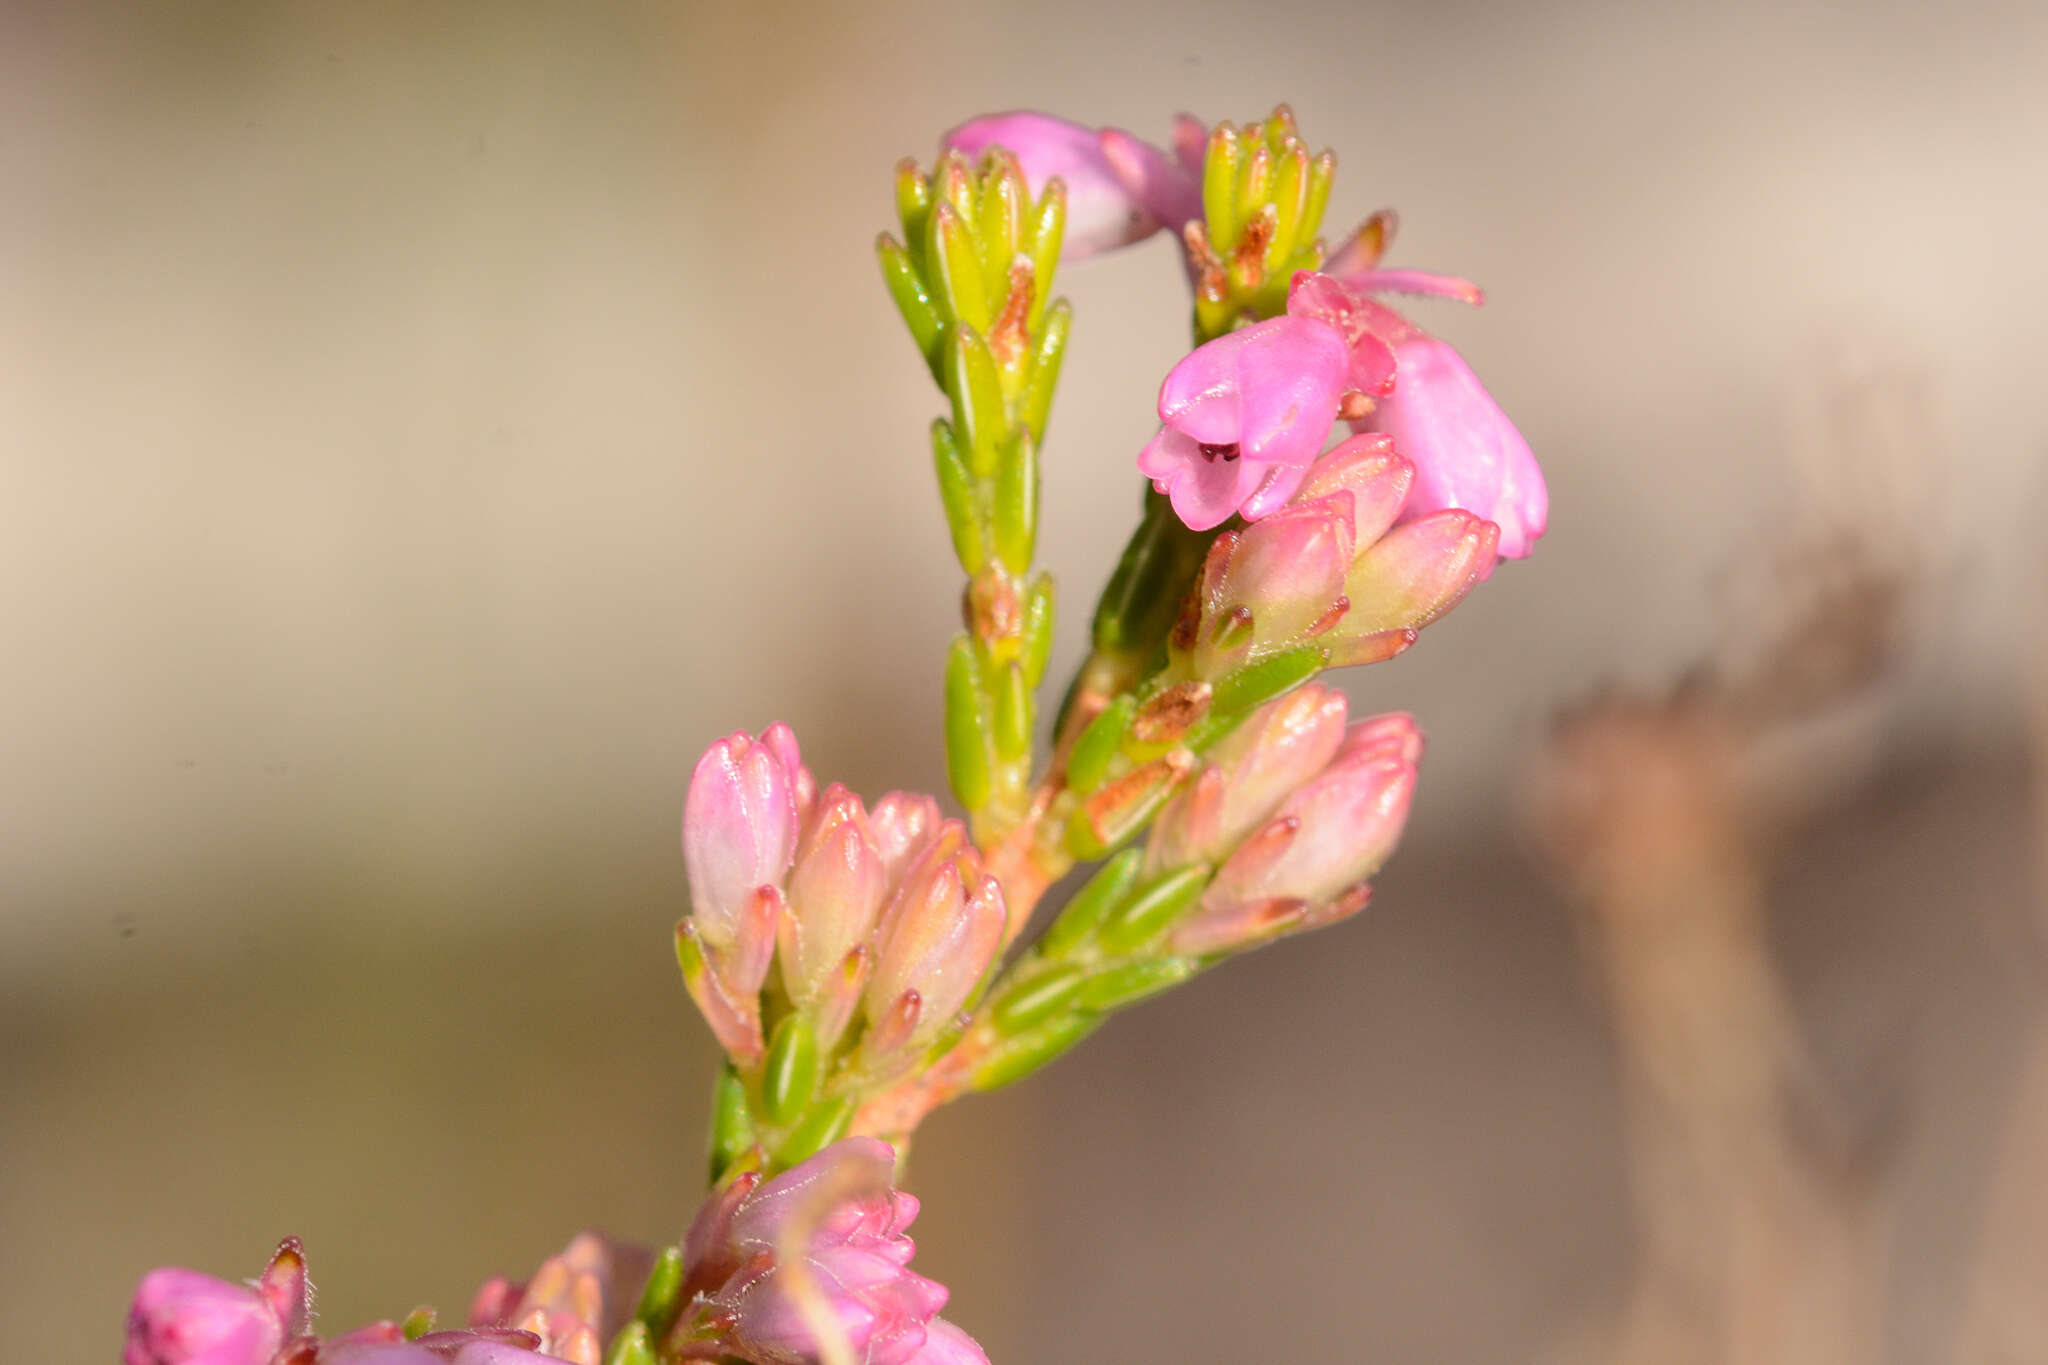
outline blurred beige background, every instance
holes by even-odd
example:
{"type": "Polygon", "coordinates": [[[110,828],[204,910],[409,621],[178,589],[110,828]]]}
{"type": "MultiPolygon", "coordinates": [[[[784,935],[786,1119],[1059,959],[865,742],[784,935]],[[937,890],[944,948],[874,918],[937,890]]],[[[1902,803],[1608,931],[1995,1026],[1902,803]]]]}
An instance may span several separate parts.
{"type": "MultiPolygon", "coordinates": [[[[485,1273],[528,1266],[586,1221],[649,1240],[673,1236],[696,1197],[709,1052],[666,959],[683,892],[674,828],[688,765],[713,736],[787,718],[815,768],[865,791],[942,785],[933,706],[957,588],[928,482],[923,430],[938,404],[875,278],[892,163],[975,111],[1030,105],[1159,137],[1174,110],[1247,120],[1284,98],[1342,161],[1331,226],[1398,204],[1398,261],[1473,276],[1491,296],[1478,314],[1425,305],[1531,437],[1552,481],[1551,535],[1400,660],[1352,680],[1363,703],[1418,711],[1433,741],[1411,837],[1362,924],[1260,956],[1118,1024],[1043,1082],[942,1115],[919,1149],[926,1257],[996,1359],[1537,1359],[1617,1293],[1629,1253],[1606,1030],[1563,913],[1509,837],[1512,776],[1551,708],[1604,680],[1665,681],[1730,626],[1716,583],[1819,486],[1863,497],[1861,470],[1804,458],[1800,412],[1829,374],[1875,364],[1925,396],[1882,490],[1906,507],[1925,579],[1911,657],[1862,720],[1866,777],[1786,860],[1775,906],[1790,981],[1831,1065],[1910,1096],[1888,1359],[1948,1360],[1993,1137],[2036,982],[2013,964],[2013,925],[2034,896],[2020,730],[2042,601],[2048,342],[2048,10],[2036,4],[1860,7],[1443,4],[722,6],[678,4],[13,4],[0,11],[0,635],[0,1314],[22,1359],[107,1358],[134,1278],[164,1260],[251,1275],[280,1234],[305,1236],[329,1323],[461,1302],[485,1273]]],[[[1044,558],[1066,588],[1061,672],[1130,521],[1153,388],[1185,340],[1180,272],[1162,241],[1063,274],[1079,317],[1046,453],[1044,558]]]]}

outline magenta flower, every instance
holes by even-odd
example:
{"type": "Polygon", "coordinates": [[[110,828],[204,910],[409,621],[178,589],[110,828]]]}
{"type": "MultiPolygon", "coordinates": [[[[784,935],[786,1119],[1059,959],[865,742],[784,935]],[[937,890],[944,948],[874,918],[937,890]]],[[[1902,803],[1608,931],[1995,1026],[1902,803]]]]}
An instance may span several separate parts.
{"type": "Polygon", "coordinates": [[[300,1245],[295,1237],[283,1241],[260,1279],[252,1284],[234,1284],[196,1271],[166,1267],[149,1272],[138,1285],[129,1313],[123,1365],[267,1365],[287,1342],[305,1332],[309,1315],[310,1290],[300,1245]]]}
{"type": "Polygon", "coordinates": [[[1138,468],[1170,499],[1176,515],[1193,530],[1211,529],[1238,513],[1255,520],[1284,505],[1327,440],[1349,382],[1350,358],[1342,333],[1321,320],[1292,317],[1274,318],[1230,333],[1196,349],[1169,372],[1157,402],[1162,429],[1138,457],[1138,468]]]}
{"type": "Polygon", "coordinates": [[[1387,433],[1419,471],[1404,514],[1411,518],[1445,508],[1464,508],[1500,527],[1497,553],[1504,558],[1526,558],[1547,526],[1548,496],[1543,474],[1528,444],[1455,349],[1438,338],[1417,333],[1395,343],[1397,383],[1364,422],[1366,429],[1387,433]]]}
{"type": "Polygon", "coordinates": [[[1342,332],[1352,354],[1354,387],[1374,398],[1372,409],[1353,423],[1357,429],[1391,435],[1396,450],[1415,464],[1418,474],[1402,516],[1409,521],[1448,508],[1461,508],[1501,527],[1496,554],[1513,559],[1529,555],[1547,522],[1547,492],[1541,471],[1525,440],[1451,345],[1422,331],[1402,315],[1366,296],[1368,290],[1430,293],[1478,304],[1480,292],[1465,280],[1419,272],[1361,268],[1341,279],[1332,273],[1301,272],[1290,287],[1289,314],[1323,321],[1342,332]]]}
{"type": "Polygon", "coordinates": [[[1171,155],[1118,129],[1097,130],[1046,114],[1026,110],[981,116],[950,131],[941,139],[942,150],[957,150],[973,159],[998,145],[1017,156],[1030,191],[1037,196],[1055,176],[1066,185],[1067,204],[1062,258],[1072,260],[1138,241],[1167,226],[1176,232],[1201,211],[1199,182],[1204,129],[1184,114],[1175,125],[1176,152],[1171,155]]]}
{"type": "Polygon", "coordinates": [[[689,1338],[693,1354],[735,1355],[759,1365],[808,1365],[822,1356],[819,1332],[836,1332],[853,1358],[867,1365],[961,1365],[986,1359],[967,1336],[935,1316],[948,1297],[945,1287],[908,1269],[915,1247],[905,1231],[917,1214],[917,1200],[893,1188],[894,1150],[875,1138],[845,1139],[770,1181],[746,1172],[712,1195],[685,1238],[686,1286],[692,1307],[679,1326],[689,1338]]]}

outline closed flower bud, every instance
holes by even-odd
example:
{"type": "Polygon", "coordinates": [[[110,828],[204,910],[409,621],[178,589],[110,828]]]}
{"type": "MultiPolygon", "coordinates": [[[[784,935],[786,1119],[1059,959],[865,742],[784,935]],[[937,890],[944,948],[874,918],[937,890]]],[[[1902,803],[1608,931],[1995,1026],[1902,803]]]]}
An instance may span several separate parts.
{"type": "Polygon", "coordinates": [[[886,891],[885,870],[860,799],[835,783],[818,800],[801,842],[788,881],[788,913],[782,917],[780,940],[782,981],[793,1002],[807,1007],[826,980],[869,933],[886,891]]]}
{"type": "Polygon", "coordinates": [[[1399,714],[1370,718],[1353,725],[1326,769],[1287,798],[1272,818],[1248,836],[1224,864],[1195,913],[1176,927],[1170,943],[1174,952],[1205,953],[1244,946],[1270,934],[1330,921],[1364,904],[1363,884],[1383,863],[1400,838],[1412,798],[1422,741],[1411,717],[1399,714]]]}
{"type": "Polygon", "coordinates": [[[798,760],[795,739],[786,726],[776,725],[757,740],[741,732],[713,744],[696,766],[686,799],[682,838],[694,917],[702,940],[714,950],[724,951],[733,942],[749,899],[761,885],[779,886],[790,867],[798,833],[800,797],[811,781],[798,760]]]}
{"type": "Polygon", "coordinates": [[[1001,948],[1005,927],[1004,899],[995,880],[983,874],[980,856],[955,822],[949,822],[907,873],[886,913],[878,938],[879,954],[865,994],[869,1019],[883,1021],[907,994],[915,993],[919,1009],[905,1047],[937,1035],[968,999],[1001,948]]]}
{"type": "Polygon", "coordinates": [[[1197,673],[1211,677],[1272,654],[1331,629],[1349,608],[1343,593],[1354,550],[1350,494],[1341,491],[1326,498],[1296,503],[1215,542],[1201,582],[1203,621],[1193,655],[1197,673]]]}
{"type": "Polygon", "coordinates": [[[154,1269],[143,1278],[130,1305],[123,1365],[267,1365],[283,1345],[307,1331],[311,1291],[300,1246],[295,1237],[282,1242],[262,1277],[253,1285],[232,1283],[195,1271],[178,1268],[154,1269]]]}
{"type": "Polygon", "coordinates": [[[1344,741],[1347,705],[1343,692],[1313,683],[1264,706],[1215,748],[1201,774],[1170,801],[1157,820],[1147,845],[1146,876],[1197,862],[1220,863],[1237,842],[1274,812],[1286,796],[1325,768],[1344,741]]]}
{"type": "Polygon", "coordinates": [[[869,817],[869,825],[881,862],[886,883],[893,886],[910,862],[925,846],[945,821],[934,797],[919,793],[889,792],[877,801],[869,817]]]}

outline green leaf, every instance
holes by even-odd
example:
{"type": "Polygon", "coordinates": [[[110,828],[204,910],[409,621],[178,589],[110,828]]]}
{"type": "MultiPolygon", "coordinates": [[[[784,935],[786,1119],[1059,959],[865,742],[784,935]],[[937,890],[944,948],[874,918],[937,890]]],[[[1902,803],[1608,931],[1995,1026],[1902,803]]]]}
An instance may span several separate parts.
{"type": "Polygon", "coordinates": [[[1031,1074],[1065,1053],[1100,1025],[1099,1015],[1071,1014],[1050,1022],[997,1046],[972,1074],[971,1083],[975,1089],[986,1091],[1006,1086],[1031,1074]]]}
{"type": "Polygon", "coordinates": [[[1019,430],[1002,460],[995,484],[991,520],[997,557],[1013,574],[1022,575],[1028,571],[1034,554],[1039,502],[1039,473],[1037,445],[1029,428],[1019,430]]]}
{"type": "Polygon", "coordinates": [[[877,241],[877,252],[886,285],[915,343],[937,382],[941,381],[939,347],[944,328],[944,320],[905,248],[884,233],[877,241]]]}
{"type": "Polygon", "coordinates": [[[1206,229],[1210,244],[1220,253],[1235,245],[1242,228],[1242,220],[1237,211],[1237,193],[1244,150],[1236,129],[1224,122],[1212,130],[1203,168],[1203,200],[1206,229]]]}
{"type": "Polygon", "coordinates": [[[1316,675],[1328,662],[1329,650],[1321,645],[1307,644],[1277,653],[1225,676],[1215,684],[1213,711],[1224,714],[1249,710],[1288,691],[1316,675]]]}
{"type": "Polygon", "coordinates": [[[1034,267],[1034,297],[1028,320],[1030,331],[1037,333],[1046,314],[1064,232],[1067,199],[1064,183],[1055,178],[1045,188],[1029,219],[1027,250],[1034,267]]]}
{"type": "Polygon", "coordinates": [[[1198,969],[1197,961],[1185,958],[1164,958],[1129,963],[1102,973],[1090,979],[1079,994],[1083,1006],[1098,1013],[1105,1013],[1134,1004],[1188,980],[1198,969]]]}
{"type": "Polygon", "coordinates": [[[652,1266],[635,1311],[635,1316],[655,1337],[664,1334],[673,1323],[684,1278],[684,1267],[680,1248],[671,1246],[663,1249],[652,1266]]]}
{"type": "Polygon", "coordinates": [[[944,724],[950,782],[957,798],[970,812],[984,808],[989,800],[991,781],[991,724],[981,666],[971,639],[965,634],[955,637],[947,660],[944,690],[945,715],[944,724]]]}
{"type": "Polygon", "coordinates": [[[733,1066],[729,1062],[721,1070],[715,1086],[712,1110],[711,1147],[711,1180],[715,1183],[733,1163],[755,1144],[756,1137],[744,1085],[733,1066]]]}
{"type": "Polygon", "coordinates": [[[1034,718],[1033,697],[1021,663],[1013,661],[1001,667],[995,701],[994,747],[999,760],[1013,763],[1030,753],[1034,718]]]}
{"type": "MultiPolygon", "coordinates": [[[[1063,298],[1053,305],[1044,318],[1031,359],[1020,402],[1023,424],[1038,440],[1043,438],[1071,327],[1073,309],[1063,298]]],[[[1038,287],[1042,293],[1047,286],[1042,281],[1038,287]]]]}
{"type": "Polygon", "coordinates": [[[919,170],[914,159],[907,158],[897,164],[895,179],[895,195],[898,214],[910,255],[921,270],[923,263],[922,256],[932,199],[931,183],[919,170]]]}
{"type": "Polygon", "coordinates": [[[604,1365],[656,1365],[657,1359],[646,1324],[636,1321],[627,1324],[614,1339],[604,1359],[604,1365]]]}
{"type": "Polygon", "coordinates": [[[773,1161],[776,1169],[785,1169],[808,1158],[845,1135],[852,1122],[857,1107],[855,1097],[850,1095],[819,1102],[788,1135],[774,1154],[773,1161]]]}
{"type": "Polygon", "coordinates": [[[803,1014],[790,1014],[775,1028],[763,1067],[761,1084],[764,1106],[769,1120],[778,1125],[789,1123],[811,1103],[820,1077],[819,1057],[814,1030],[803,1014]]]}
{"type": "Polygon", "coordinates": [[[1093,718],[1077,738],[1068,755],[1067,782],[1069,790],[1082,797],[1092,792],[1104,781],[1137,708],[1137,699],[1133,694],[1125,693],[1118,696],[1093,718]]]}
{"type": "Polygon", "coordinates": [[[935,468],[942,506],[957,559],[964,571],[971,576],[980,571],[985,564],[981,517],[976,507],[974,484],[951,428],[944,419],[935,419],[931,432],[935,468]]]}
{"type": "Polygon", "coordinates": [[[1050,958],[1063,957],[1090,937],[1108,913],[1122,902],[1135,885],[1142,866],[1143,851],[1135,848],[1125,850],[1107,861],[1072,897],[1040,941],[1038,951],[1050,958]]]}
{"type": "Polygon", "coordinates": [[[1085,973],[1078,965],[1058,964],[1019,980],[1004,991],[993,1007],[992,1021],[999,1030],[1010,1035],[1022,1034],[1059,1011],[1073,999],[1083,983],[1085,973]]]}
{"type": "Polygon", "coordinates": [[[945,364],[944,387],[953,405],[953,430],[962,447],[970,472],[978,479],[989,479],[995,474],[1000,443],[1006,432],[1008,420],[995,361],[980,333],[963,323],[955,325],[948,335],[943,357],[945,364]]]}
{"type": "Polygon", "coordinates": [[[1100,935],[1102,942],[1111,952],[1126,953],[1155,938],[1197,902],[1211,877],[1211,870],[1206,864],[1195,864],[1165,874],[1148,884],[1104,922],[1100,935]]]}
{"type": "Polygon", "coordinates": [[[1052,643],[1055,612],[1054,582],[1050,575],[1042,573],[1030,584],[1024,605],[1021,654],[1028,686],[1035,688],[1043,681],[1052,643]]]}
{"type": "Polygon", "coordinates": [[[929,282],[947,316],[978,331],[987,328],[991,320],[991,303],[983,275],[980,257],[969,225],[950,203],[942,202],[934,207],[927,224],[925,261],[929,282]]]}

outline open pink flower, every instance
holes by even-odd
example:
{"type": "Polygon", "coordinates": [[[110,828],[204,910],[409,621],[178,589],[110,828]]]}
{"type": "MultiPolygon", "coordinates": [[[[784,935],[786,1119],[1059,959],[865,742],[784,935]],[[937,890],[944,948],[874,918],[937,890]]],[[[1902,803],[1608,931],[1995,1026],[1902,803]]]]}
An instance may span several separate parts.
{"type": "Polygon", "coordinates": [[[949,1297],[945,1287],[908,1269],[915,1247],[905,1231],[919,1211],[916,1199],[893,1188],[894,1150],[872,1137],[844,1139],[769,1181],[747,1172],[713,1194],[685,1237],[686,1285],[694,1310],[691,1317],[716,1333],[718,1351],[762,1365],[806,1365],[820,1358],[819,1329],[837,1331],[855,1358],[869,1365],[963,1365],[987,1360],[970,1338],[935,1316],[949,1297]]]}
{"type": "MultiPolygon", "coordinates": [[[[1375,399],[1371,411],[1353,423],[1356,430],[1382,432],[1392,437],[1397,451],[1416,465],[1417,477],[1401,516],[1409,521],[1449,508],[1465,509],[1501,527],[1497,555],[1514,559],[1527,556],[1546,527],[1548,502],[1542,472],[1525,440],[1452,345],[1421,330],[1399,313],[1367,295],[1372,292],[1415,292],[1480,303],[1480,291],[1465,280],[1423,272],[1376,269],[1355,243],[1336,256],[1325,273],[1301,272],[1290,289],[1288,314],[1322,321],[1342,332],[1351,350],[1354,386],[1375,399]]],[[[1391,227],[1373,237],[1383,242],[1391,227]]]]}
{"type": "Polygon", "coordinates": [[[1282,316],[1239,329],[1198,348],[1169,371],[1157,402],[1162,429],[1139,455],[1138,466],[1171,501],[1176,515],[1193,530],[1207,530],[1238,514],[1254,520],[1286,504],[1327,439],[1349,381],[1351,362],[1343,334],[1319,319],[1282,316]]]}
{"type": "Polygon", "coordinates": [[[983,115],[949,131],[942,140],[942,148],[977,157],[991,147],[1002,147],[1017,156],[1032,194],[1041,194],[1050,178],[1061,178],[1067,189],[1067,214],[1062,256],[1069,261],[1141,240],[1164,227],[1177,232],[1201,211],[1199,177],[1206,129],[1185,114],[1175,121],[1175,151],[1171,154],[1116,128],[1098,130],[1032,110],[983,115]]]}

